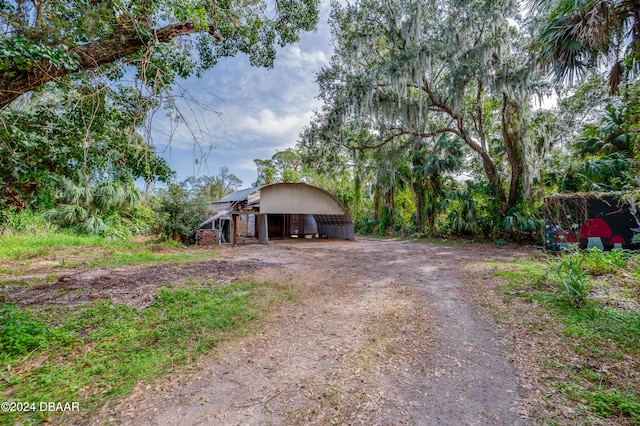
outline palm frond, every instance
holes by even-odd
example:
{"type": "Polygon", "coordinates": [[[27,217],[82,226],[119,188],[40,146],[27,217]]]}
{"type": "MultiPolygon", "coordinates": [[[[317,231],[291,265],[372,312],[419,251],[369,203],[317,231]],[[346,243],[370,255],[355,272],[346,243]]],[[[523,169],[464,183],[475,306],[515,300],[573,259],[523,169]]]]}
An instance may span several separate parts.
{"type": "Polygon", "coordinates": [[[101,217],[95,214],[93,214],[80,223],[79,227],[84,231],[90,234],[95,235],[100,235],[108,230],[108,226],[101,217]]]}
{"type": "Polygon", "coordinates": [[[532,5],[539,12],[549,11],[546,25],[541,30],[536,41],[543,63],[556,77],[558,81],[568,80],[572,82],[590,69],[610,63],[609,83],[611,93],[617,93],[620,85],[627,75],[634,75],[640,67],[637,60],[640,54],[640,21],[637,1],[631,0],[533,0],[532,5]],[[618,57],[622,51],[624,58],[618,57]]]}
{"type": "Polygon", "coordinates": [[[60,204],[44,213],[46,218],[63,226],[72,226],[84,220],[89,216],[89,212],[82,206],[78,204],[60,204]]]}

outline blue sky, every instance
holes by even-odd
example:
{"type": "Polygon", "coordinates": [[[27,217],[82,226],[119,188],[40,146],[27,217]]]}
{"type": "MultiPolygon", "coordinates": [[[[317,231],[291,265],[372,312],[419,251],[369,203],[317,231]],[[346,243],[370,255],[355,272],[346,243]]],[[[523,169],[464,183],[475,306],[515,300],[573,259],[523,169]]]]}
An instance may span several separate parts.
{"type": "Polygon", "coordinates": [[[279,49],[273,69],[251,67],[246,56],[224,59],[200,79],[194,77],[180,83],[192,99],[189,103],[178,100],[177,104],[189,125],[172,126],[171,121],[158,112],[152,122],[153,139],[158,151],[176,172],[178,182],[190,176],[217,175],[221,166],[225,166],[243,181],[242,187],[248,187],[256,180],[257,174],[253,160],[270,158],[276,151],[294,146],[301,131],[322,103],[317,99],[318,87],[315,81],[316,73],[329,61],[332,50],[328,21],[329,3],[323,1],[317,32],[303,34],[299,43],[279,49]],[[194,134],[199,141],[194,142],[194,134]],[[168,144],[171,132],[173,136],[168,144]]]}

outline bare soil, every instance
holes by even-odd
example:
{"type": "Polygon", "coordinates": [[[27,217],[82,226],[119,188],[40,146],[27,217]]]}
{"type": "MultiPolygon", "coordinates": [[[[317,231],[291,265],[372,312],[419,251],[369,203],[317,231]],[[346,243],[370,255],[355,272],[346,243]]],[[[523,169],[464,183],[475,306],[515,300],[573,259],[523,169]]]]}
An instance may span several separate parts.
{"type": "Polygon", "coordinates": [[[374,425],[528,425],[530,378],[517,369],[518,356],[507,338],[507,331],[497,328],[492,318],[473,303],[473,292],[486,287],[476,284],[492,275],[486,273],[472,274],[476,262],[505,261],[534,255],[534,249],[475,244],[447,246],[411,242],[357,238],[356,242],[320,240],[282,240],[267,246],[253,245],[222,248],[220,260],[176,265],[157,265],[69,272],[56,282],[32,287],[17,285],[2,296],[29,305],[66,304],[106,297],[143,308],[153,300],[154,290],[163,283],[192,279],[229,280],[243,278],[290,284],[296,297],[270,314],[256,333],[233,340],[187,372],[173,374],[151,384],[141,383],[133,394],[90,419],[91,424],[172,425],[202,424],[225,425],[355,424],[374,425]]]}
{"type": "Polygon", "coordinates": [[[231,281],[267,265],[255,259],[247,262],[222,260],[174,264],[162,264],[129,266],[118,268],[99,268],[77,271],[67,269],[59,270],[47,269],[47,274],[33,273],[29,276],[11,282],[0,289],[0,300],[7,302],[16,302],[23,306],[28,306],[36,309],[48,305],[67,306],[100,299],[111,299],[115,302],[137,307],[143,309],[153,302],[156,290],[159,286],[170,283],[179,283],[190,280],[202,280],[231,281]],[[46,276],[58,276],[54,282],[46,282],[46,276]],[[33,280],[40,280],[40,284],[33,286],[33,280]]]}

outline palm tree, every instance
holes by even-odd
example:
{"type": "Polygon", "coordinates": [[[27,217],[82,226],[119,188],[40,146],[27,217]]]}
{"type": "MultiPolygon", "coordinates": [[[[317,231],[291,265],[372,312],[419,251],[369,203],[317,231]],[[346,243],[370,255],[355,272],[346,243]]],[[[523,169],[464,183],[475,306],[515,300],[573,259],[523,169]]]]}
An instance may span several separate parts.
{"type": "Polygon", "coordinates": [[[564,189],[570,189],[587,191],[598,190],[622,190],[628,184],[634,185],[632,172],[636,165],[634,157],[635,145],[633,132],[629,128],[625,117],[627,113],[626,106],[617,107],[611,104],[605,108],[606,114],[596,123],[585,126],[581,136],[573,143],[571,147],[575,154],[581,161],[570,168],[563,183],[564,189]]]}
{"type": "Polygon", "coordinates": [[[379,232],[385,232],[394,228],[397,224],[398,215],[396,211],[396,194],[404,189],[405,182],[403,172],[406,159],[404,157],[402,149],[394,146],[385,145],[378,150],[374,155],[374,174],[375,178],[374,209],[375,209],[374,216],[379,219],[380,227],[379,232]]]}
{"type": "Polygon", "coordinates": [[[636,75],[640,72],[640,5],[638,0],[534,0],[534,6],[539,12],[551,11],[538,37],[537,44],[544,64],[561,80],[567,79],[571,80],[591,69],[596,69],[601,66],[612,64],[609,75],[611,93],[617,93],[621,82],[626,77],[636,75]]]}
{"type": "Polygon", "coordinates": [[[110,229],[106,219],[118,216],[129,216],[139,203],[142,198],[131,182],[123,182],[104,179],[92,182],[81,175],[78,182],[68,177],[63,176],[56,179],[57,197],[55,206],[46,212],[46,217],[64,227],[77,227],[83,231],[95,235],[103,234],[110,229]]]}
{"type": "Polygon", "coordinates": [[[416,225],[421,229],[425,226],[424,218],[426,214],[427,224],[427,230],[430,235],[434,232],[435,216],[438,211],[444,197],[443,178],[446,173],[457,171],[462,167],[463,161],[462,141],[447,134],[442,134],[437,137],[421,140],[419,146],[411,152],[413,171],[413,180],[416,199],[416,225]]]}

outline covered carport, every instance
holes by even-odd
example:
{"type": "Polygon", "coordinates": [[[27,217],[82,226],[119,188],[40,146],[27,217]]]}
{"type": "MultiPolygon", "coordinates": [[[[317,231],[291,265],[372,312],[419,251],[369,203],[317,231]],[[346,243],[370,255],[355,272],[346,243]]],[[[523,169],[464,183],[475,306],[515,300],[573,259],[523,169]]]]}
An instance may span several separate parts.
{"type": "Polygon", "coordinates": [[[294,236],[317,235],[321,238],[348,240],[354,240],[354,227],[351,217],[336,197],[323,189],[303,183],[277,183],[260,188],[260,203],[256,221],[259,241],[264,244],[268,243],[270,236],[294,236]]]}

